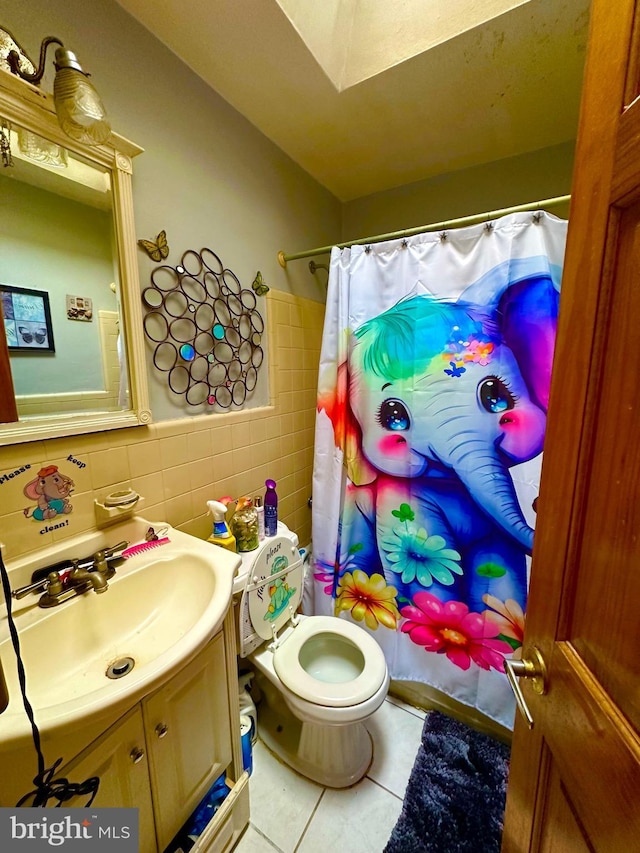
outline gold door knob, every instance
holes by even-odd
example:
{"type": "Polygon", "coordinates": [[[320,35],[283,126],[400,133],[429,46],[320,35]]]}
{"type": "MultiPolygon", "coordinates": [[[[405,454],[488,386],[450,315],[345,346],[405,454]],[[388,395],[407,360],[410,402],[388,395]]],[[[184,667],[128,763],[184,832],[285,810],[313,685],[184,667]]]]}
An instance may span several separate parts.
{"type": "Polygon", "coordinates": [[[543,695],[546,691],[547,668],[539,649],[533,646],[529,657],[521,660],[507,659],[504,663],[505,672],[509,683],[514,693],[517,705],[524,718],[529,729],[533,728],[534,722],[523,695],[518,682],[519,677],[530,679],[532,688],[536,694],[543,695]]]}

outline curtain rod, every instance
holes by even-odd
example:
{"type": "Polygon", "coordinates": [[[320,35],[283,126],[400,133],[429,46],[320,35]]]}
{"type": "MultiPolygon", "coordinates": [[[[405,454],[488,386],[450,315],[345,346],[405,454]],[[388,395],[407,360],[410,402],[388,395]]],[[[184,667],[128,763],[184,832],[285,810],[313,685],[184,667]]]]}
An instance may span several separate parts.
{"type": "MultiPolygon", "coordinates": [[[[444,221],[432,224],[355,240],[334,245],[338,248],[343,248],[411,236],[425,232],[473,224],[513,213],[546,208],[566,203],[571,199],[571,195],[565,195],[529,203],[444,221]]],[[[285,254],[282,250],[278,254],[278,263],[285,269],[288,261],[301,259],[330,253],[334,246],[327,246],[292,254],[285,254]]]]}

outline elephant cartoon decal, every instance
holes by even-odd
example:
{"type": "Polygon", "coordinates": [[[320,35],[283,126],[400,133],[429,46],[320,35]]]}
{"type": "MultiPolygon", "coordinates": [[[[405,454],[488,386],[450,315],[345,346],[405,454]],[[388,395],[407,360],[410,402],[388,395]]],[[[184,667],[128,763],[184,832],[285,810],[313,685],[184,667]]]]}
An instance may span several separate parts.
{"type": "Polygon", "coordinates": [[[72,512],[73,508],[69,497],[73,491],[74,483],[71,478],[61,473],[56,465],[50,465],[40,470],[35,478],[26,485],[23,492],[26,497],[38,504],[34,507],[28,507],[24,509],[25,518],[32,518],[39,521],[53,518],[59,514],[68,514],[72,512]]]}
{"type": "Polygon", "coordinates": [[[445,653],[452,662],[466,670],[472,660],[481,667],[502,669],[503,658],[521,644],[527,593],[527,555],[532,554],[533,534],[520,506],[510,469],[537,456],[543,447],[559,295],[549,275],[535,275],[504,286],[482,304],[471,301],[443,301],[424,294],[408,298],[359,326],[351,335],[348,361],[339,367],[336,388],[319,398],[319,405],[331,419],[348,474],[332,590],[338,612],[346,610],[371,627],[399,628],[427,650],[445,653]]]}

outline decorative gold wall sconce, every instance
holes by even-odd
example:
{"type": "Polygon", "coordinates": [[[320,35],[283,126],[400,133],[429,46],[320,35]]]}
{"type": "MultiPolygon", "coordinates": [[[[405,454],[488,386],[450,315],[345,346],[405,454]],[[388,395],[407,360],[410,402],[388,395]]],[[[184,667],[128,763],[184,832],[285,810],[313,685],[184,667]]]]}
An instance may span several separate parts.
{"type": "Polygon", "coordinates": [[[59,45],[55,52],[54,66],[56,70],[53,95],[56,114],[61,128],[71,139],[90,145],[96,145],[106,142],[110,135],[111,129],[101,98],[92,84],[88,80],[89,75],[82,68],[73,52],[65,48],[63,44],[57,37],[49,36],[42,40],[39,63],[37,68],[8,30],[0,28],[0,67],[35,85],[39,84],[44,74],[47,48],[51,44],[59,45]]]}

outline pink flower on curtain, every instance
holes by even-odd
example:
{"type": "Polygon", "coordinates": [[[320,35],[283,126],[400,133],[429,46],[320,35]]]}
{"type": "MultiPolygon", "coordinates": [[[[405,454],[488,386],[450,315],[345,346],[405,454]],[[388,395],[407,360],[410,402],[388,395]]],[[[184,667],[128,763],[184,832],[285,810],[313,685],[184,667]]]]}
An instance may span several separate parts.
{"type": "Polygon", "coordinates": [[[333,588],[335,573],[335,567],[317,558],[314,559],[316,571],[314,571],[314,579],[319,582],[325,584],[323,591],[325,594],[331,596],[333,592],[333,588]]]}
{"type": "Polygon", "coordinates": [[[490,341],[473,339],[469,343],[465,356],[465,360],[485,366],[491,362],[491,355],[494,349],[494,343],[490,341]]]}
{"type": "Polygon", "coordinates": [[[491,362],[495,344],[487,338],[474,338],[467,340],[448,341],[442,356],[445,361],[453,362],[456,367],[469,362],[486,366],[491,362]]]}
{"type": "Polygon", "coordinates": [[[401,614],[407,621],[400,627],[413,642],[424,647],[426,651],[444,654],[455,665],[464,670],[468,670],[472,661],[485,671],[493,668],[502,672],[504,657],[513,653],[510,644],[496,638],[496,624],[486,618],[486,613],[473,613],[464,603],[455,601],[442,602],[429,592],[417,592],[413,599],[413,604],[402,608],[401,614]]]}

